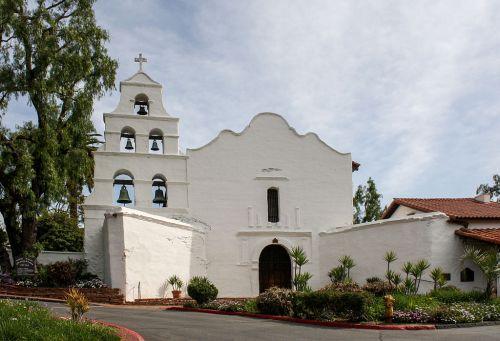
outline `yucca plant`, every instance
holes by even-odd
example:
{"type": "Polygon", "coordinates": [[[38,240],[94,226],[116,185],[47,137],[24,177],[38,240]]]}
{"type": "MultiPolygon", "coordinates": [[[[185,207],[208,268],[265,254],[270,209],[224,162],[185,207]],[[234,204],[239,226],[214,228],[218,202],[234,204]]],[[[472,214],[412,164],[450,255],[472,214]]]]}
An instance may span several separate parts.
{"type": "Polygon", "coordinates": [[[409,262],[405,262],[402,267],[402,271],[404,272],[406,276],[405,275],[405,280],[409,278],[410,273],[411,273],[413,268],[413,264],[412,263],[408,261],[409,262]]]}
{"type": "Polygon", "coordinates": [[[439,267],[435,267],[437,268],[432,269],[430,273],[430,276],[433,281],[434,285],[434,290],[444,285],[443,283],[446,283],[446,281],[444,277],[444,274],[441,268],[439,267]]]}
{"type": "Polygon", "coordinates": [[[469,260],[473,262],[483,273],[486,279],[487,285],[486,283],[485,294],[487,297],[491,297],[493,292],[493,288],[497,280],[500,275],[500,271],[499,258],[495,249],[482,249],[476,246],[468,245],[464,247],[464,253],[462,257],[461,256],[461,261],[469,260]]]}
{"type": "Polygon", "coordinates": [[[69,307],[71,312],[71,319],[76,322],[80,322],[84,314],[90,310],[90,308],[88,300],[84,294],[78,290],[74,288],[70,288],[66,295],[65,294],[66,303],[69,307]]]}
{"type": "Polygon", "coordinates": [[[353,258],[348,255],[343,255],[343,256],[339,258],[339,262],[340,262],[342,267],[345,269],[346,273],[346,277],[345,279],[349,280],[350,278],[350,270],[356,266],[356,264],[353,259],[353,258]]]}
{"type": "Polygon", "coordinates": [[[392,251],[387,251],[384,256],[384,260],[385,260],[387,264],[386,277],[387,281],[388,279],[389,284],[393,284],[392,280],[395,273],[394,272],[390,270],[390,264],[398,259],[396,254],[395,252],[391,250],[392,251]]]}
{"type": "Polygon", "coordinates": [[[302,266],[303,266],[309,262],[309,260],[302,247],[298,246],[292,248],[290,252],[290,256],[294,263],[294,274],[293,283],[296,291],[302,291],[308,287],[307,282],[311,279],[312,275],[306,272],[307,273],[302,274],[301,270],[302,266]]]}
{"type": "Polygon", "coordinates": [[[420,259],[422,260],[419,260],[413,265],[411,270],[410,273],[414,278],[415,289],[415,293],[417,293],[419,289],[422,277],[426,269],[427,270],[430,266],[430,265],[428,261],[424,259],[420,259]]]}
{"type": "Polygon", "coordinates": [[[332,283],[337,283],[344,282],[346,279],[346,269],[341,265],[331,269],[328,274],[329,277],[332,283]]]}

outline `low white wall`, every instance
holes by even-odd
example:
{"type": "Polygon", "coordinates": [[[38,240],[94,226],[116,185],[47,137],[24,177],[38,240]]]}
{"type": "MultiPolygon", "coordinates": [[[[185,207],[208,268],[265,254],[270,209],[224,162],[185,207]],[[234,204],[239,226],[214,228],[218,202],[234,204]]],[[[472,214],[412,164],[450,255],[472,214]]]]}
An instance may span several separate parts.
{"type": "MultiPolygon", "coordinates": [[[[84,259],[84,253],[82,252],[55,251],[54,251],[42,251],[39,255],[37,259],[37,263],[44,265],[60,261],[66,261],[69,259],[75,260],[84,259]]],[[[11,263],[12,265],[13,263],[12,253],[9,249],[8,251],[11,263]]]]}
{"type": "MultiPolygon", "coordinates": [[[[347,226],[333,229],[326,232],[320,233],[321,275],[325,284],[329,281],[327,274],[332,267],[339,265],[338,260],[342,255],[349,255],[355,260],[356,265],[351,271],[353,279],[363,285],[367,278],[373,276],[384,277],[387,265],[383,259],[385,252],[392,250],[396,252],[399,259],[391,264],[391,269],[403,274],[401,268],[404,262],[426,259],[431,263],[431,268],[439,266],[446,272],[451,274],[451,280],[447,283],[466,290],[483,290],[485,286],[485,280],[480,270],[468,261],[465,265],[475,271],[475,282],[460,282],[460,271],[464,268],[459,259],[463,252],[463,245],[461,240],[453,233],[458,227],[447,222],[448,217],[441,213],[430,213],[428,214],[418,214],[403,218],[382,220],[370,223],[347,226]]],[[[420,291],[425,292],[432,288],[429,276],[430,268],[424,275],[420,291]]]]}
{"type": "Polygon", "coordinates": [[[132,209],[120,208],[112,212],[106,214],[105,234],[106,274],[106,281],[113,287],[122,289],[127,301],[132,301],[138,298],[155,298],[169,296],[172,288],[167,288],[165,284],[167,279],[172,275],[177,275],[186,283],[192,277],[196,275],[206,275],[205,242],[204,234],[198,231],[188,224],[171,219],[148,214],[132,209]]]}
{"type": "Polygon", "coordinates": [[[70,259],[75,260],[85,259],[84,258],[84,253],[82,252],[77,252],[55,251],[42,251],[38,257],[37,262],[44,265],[60,261],[66,261],[70,259]]]}

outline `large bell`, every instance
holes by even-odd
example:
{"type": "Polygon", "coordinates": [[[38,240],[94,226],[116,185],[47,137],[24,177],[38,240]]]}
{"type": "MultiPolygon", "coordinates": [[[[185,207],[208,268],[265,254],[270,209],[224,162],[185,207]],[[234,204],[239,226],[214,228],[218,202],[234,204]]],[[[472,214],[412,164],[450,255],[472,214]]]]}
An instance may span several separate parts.
{"type": "Polygon", "coordinates": [[[166,203],[166,199],[164,195],[162,190],[158,187],[155,191],[155,197],[154,195],[153,203],[158,204],[162,204],[166,203]]]}
{"type": "Polygon", "coordinates": [[[129,196],[128,191],[125,185],[122,185],[121,189],[120,190],[119,198],[118,198],[117,202],[121,204],[128,204],[132,202],[129,196]]]}
{"type": "Polygon", "coordinates": [[[141,105],[140,106],[140,107],[138,111],[137,112],[138,115],[147,115],[147,111],[145,110],[145,106],[141,105]]]}
{"type": "Polygon", "coordinates": [[[130,138],[128,138],[126,144],[125,149],[128,150],[133,150],[134,148],[133,146],[130,138]]]}
{"type": "Polygon", "coordinates": [[[153,151],[158,151],[159,149],[158,145],[155,138],[154,140],[153,138],[153,141],[151,149],[153,151]]]}

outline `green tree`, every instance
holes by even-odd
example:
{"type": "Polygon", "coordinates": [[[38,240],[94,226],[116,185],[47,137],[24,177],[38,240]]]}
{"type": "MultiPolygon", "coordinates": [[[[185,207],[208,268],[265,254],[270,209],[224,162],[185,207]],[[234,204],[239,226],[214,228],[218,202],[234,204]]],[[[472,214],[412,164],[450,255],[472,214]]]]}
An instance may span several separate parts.
{"type": "Polygon", "coordinates": [[[104,44],[108,39],[108,33],[96,24],[93,8],[94,0],[61,0],[29,2],[25,0],[2,0],[0,4],[0,107],[2,115],[6,112],[9,101],[13,99],[26,99],[36,114],[36,120],[10,131],[0,121],[0,212],[4,218],[7,233],[14,257],[24,254],[37,254],[36,229],[38,216],[56,203],[62,203],[64,207],[81,199],[81,187],[89,184],[93,162],[90,151],[93,146],[91,137],[94,130],[91,118],[94,100],[113,88],[117,63],[109,57],[104,44]]]}
{"type": "Polygon", "coordinates": [[[493,183],[492,185],[486,184],[482,184],[477,188],[476,193],[479,194],[490,194],[491,198],[494,200],[500,201],[500,175],[496,174],[494,175],[493,176],[493,183]]]}
{"type": "Polygon", "coordinates": [[[355,224],[369,222],[377,220],[381,217],[383,210],[381,206],[381,200],[382,196],[377,190],[374,180],[370,177],[367,182],[366,186],[358,186],[353,198],[353,221],[355,224]]]}
{"type": "Polygon", "coordinates": [[[40,244],[43,250],[52,251],[70,251],[79,252],[83,251],[83,229],[79,228],[77,220],[73,219],[66,211],[57,211],[53,212],[46,212],[39,217],[37,223],[37,240],[40,244]]]}
{"type": "Polygon", "coordinates": [[[354,195],[353,200],[353,210],[354,208],[353,220],[354,224],[358,224],[363,222],[364,212],[364,199],[365,201],[364,194],[364,187],[360,185],[359,184],[354,195]]]}
{"type": "Polygon", "coordinates": [[[11,272],[11,267],[9,255],[7,251],[7,247],[8,239],[7,233],[0,226],[0,272],[11,272]]]}

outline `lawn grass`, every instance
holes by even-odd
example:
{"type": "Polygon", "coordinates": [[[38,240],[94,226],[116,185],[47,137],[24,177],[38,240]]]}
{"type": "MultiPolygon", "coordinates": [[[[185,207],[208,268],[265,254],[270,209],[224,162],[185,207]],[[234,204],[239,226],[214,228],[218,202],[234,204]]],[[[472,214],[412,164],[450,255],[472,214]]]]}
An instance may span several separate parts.
{"type": "Polygon", "coordinates": [[[0,340],[31,340],[50,341],[107,340],[114,341],[121,340],[112,328],[88,322],[77,323],[69,320],[65,320],[54,317],[50,311],[39,304],[34,302],[21,302],[4,300],[0,300],[0,340]]]}

